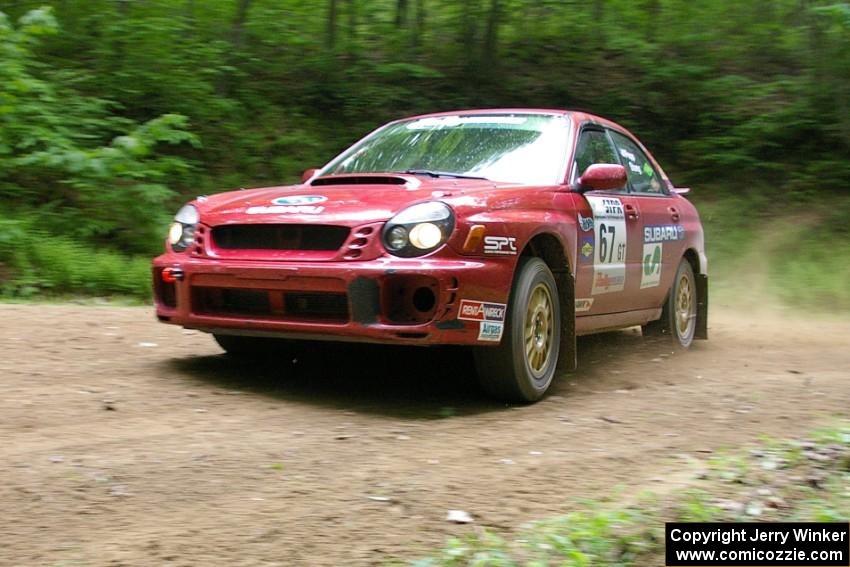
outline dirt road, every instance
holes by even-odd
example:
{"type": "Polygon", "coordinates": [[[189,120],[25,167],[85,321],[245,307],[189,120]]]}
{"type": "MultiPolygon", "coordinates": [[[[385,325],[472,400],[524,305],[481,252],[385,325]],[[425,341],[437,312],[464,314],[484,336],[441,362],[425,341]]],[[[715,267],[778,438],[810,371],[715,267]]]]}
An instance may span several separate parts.
{"type": "Polygon", "coordinates": [[[147,308],[1,305],[0,310],[0,511],[0,565],[364,565],[417,557],[454,536],[485,525],[509,533],[526,521],[567,512],[576,498],[604,497],[616,485],[665,489],[688,478],[685,454],[697,456],[755,441],[762,435],[791,437],[850,409],[850,321],[813,321],[719,309],[712,312],[711,340],[680,354],[629,331],[582,339],[579,372],[558,379],[552,396],[531,407],[508,407],[483,400],[475,387],[470,362],[463,352],[353,348],[328,356],[306,356],[294,362],[241,364],[224,357],[209,337],[156,323],[147,308]],[[453,525],[444,520],[449,509],[465,510],[476,519],[473,525],[453,525]]]}

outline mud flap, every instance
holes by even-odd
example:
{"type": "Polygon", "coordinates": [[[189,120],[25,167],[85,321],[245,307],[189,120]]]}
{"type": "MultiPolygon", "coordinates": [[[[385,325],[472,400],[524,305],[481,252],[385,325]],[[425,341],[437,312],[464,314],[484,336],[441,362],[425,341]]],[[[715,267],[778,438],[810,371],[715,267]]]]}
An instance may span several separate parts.
{"type": "Polygon", "coordinates": [[[694,335],[694,339],[708,340],[707,324],[708,310],[708,276],[704,274],[696,274],[696,285],[698,297],[697,310],[697,321],[694,335]]]}
{"type": "Polygon", "coordinates": [[[557,369],[561,371],[574,371],[577,367],[577,355],[575,309],[574,284],[573,278],[568,274],[557,274],[556,279],[560,285],[561,317],[561,342],[557,369]]]}

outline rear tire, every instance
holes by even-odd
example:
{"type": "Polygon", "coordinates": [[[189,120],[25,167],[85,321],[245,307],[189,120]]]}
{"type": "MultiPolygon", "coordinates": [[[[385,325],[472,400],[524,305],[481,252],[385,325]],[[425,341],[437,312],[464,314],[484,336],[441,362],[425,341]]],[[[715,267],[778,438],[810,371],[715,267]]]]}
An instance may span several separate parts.
{"type": "Polygon", "coordinates": [[[234,335],[213,334],[214,339],[227,355],[237,358],[262,358],[269,357],[290,358],[294,356],[299,346],[299,341],[261,337],[257,337],[234,335]]]}
{"type": "Polygon", "coordinates": [[[673,283],[663,306],[661,318],[642,326],[643,336],[666,336],[676,345],[683,348],[689,348],[694,338],[697,320],[697,304],[698,300],[695,275],[690,263],[684,257],[680,262],[673,283]]]}
{"type": "Polygon", "coordinates": [[[521,258],[518,266],[507,309],[504,334],[498,347],[475,347],[474,356],[479,380],[484,390],[492,396],[508,402],[527,403],[536,401],[544,396],[554,377],[560,349],[561,316],[559,297],[556,282],[547,265],[540,258],[521,258]]]}

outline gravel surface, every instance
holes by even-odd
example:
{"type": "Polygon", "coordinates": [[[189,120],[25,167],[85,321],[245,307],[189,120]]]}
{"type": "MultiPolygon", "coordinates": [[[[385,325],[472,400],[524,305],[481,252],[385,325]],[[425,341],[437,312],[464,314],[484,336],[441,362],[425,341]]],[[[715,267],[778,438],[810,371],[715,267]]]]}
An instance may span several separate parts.
{"type": "Polygon", "coordinates": [[[305,353],[296,360],[236,361],[224,356],[209,336],[156,323],[151,309],[44,305],[0,305],[0,441],[0,565],[375,565],[419,557],[451,537],[485,526],[509,534],[524,522],[570,511],[576,499],[609,497],[613,486],[667,490],[692,478],[692,458],[759,440],[759,436],[794,437],[850,409],[850,321],[819,321],[726,309],[712,312],[710,342],[697,342],[689,352],[674,352],[663,342],[645,340],[634,330],[581,338],[579,372],[557,378],[551,395],[534,406],[510,407],[485,400],[477,389],[469,356],[464,350],[405,349],[349,346],[305,353]],[[449,521],[451,511],[463,511],[472,522],[449,521]]]}

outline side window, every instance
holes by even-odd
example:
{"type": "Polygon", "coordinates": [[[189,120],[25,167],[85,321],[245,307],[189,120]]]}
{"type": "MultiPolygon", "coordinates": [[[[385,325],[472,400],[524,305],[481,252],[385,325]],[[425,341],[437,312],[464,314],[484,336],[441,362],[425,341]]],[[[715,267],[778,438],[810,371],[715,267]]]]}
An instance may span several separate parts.
{"type": "Polygon", "coordinates": [[[617,157],[608,137],[605,132],[597,130],[586,130],[581,133],[577,147],[573,167],[572,181],[576,181],[589,166],[596,163],[619,164],[617,157]]]}
{"type": "Polygon", "coordinates": [[[625,166],[630,184],[635,192],[663,194],[663,184],[658,173],[644,153],[637,145],[624,135],[612,131],[611,134],[622,162],[625,166]]]}

